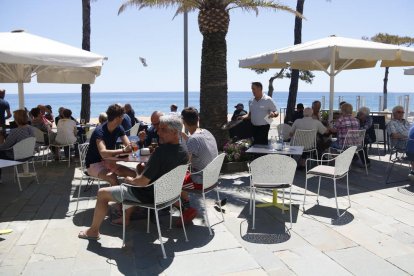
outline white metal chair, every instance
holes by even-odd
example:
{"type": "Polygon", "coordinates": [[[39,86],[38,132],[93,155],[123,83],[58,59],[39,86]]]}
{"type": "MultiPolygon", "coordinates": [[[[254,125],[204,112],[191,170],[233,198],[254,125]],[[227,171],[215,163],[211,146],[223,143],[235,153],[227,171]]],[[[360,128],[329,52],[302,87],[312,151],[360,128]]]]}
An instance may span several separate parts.
{"type": "Polygon", "coordinates": [[[80,167],[81,174],[82,174],[79,186],[78,193],[76,208],[75,213],[78,209],[78,207],[82,185],[83,180],[87,180],[87,185],[88,185],[94,182],[93,181],[97,180],[98,190],[100,187],[100,183],[101,179],[89,175],[85,164],[85,160],[89,145],[89,143],[82,143],[84,144],[79,144],[78,149],[79,153],[80,167]]]}
{"type": "Polygon", "coordinates": [[[21,172],[18,171],[18,166],[14,166],[15,168],[15,173],[20,191],[22,191],[22,189],[20,181],[20,177],[35,177],[37,184],[39,184],[35,167],[33,159],[35,149],[36,139],[35,137],[29,137],[17,143],[12,147],[14,160],[26,163],[22,165],[27,167],[27,171],[21,172]],[[33,171],[31,174],[29,171],[29,165],[28,167],[29,162],[32,163],[33,171]]]}
{"type": "Polygon", "coordinates": [[[305,130],[297,129],[290,143],[290,145],[295,146],[303,146],[304,148],[303,152],[310,152],[311,154],[316,151],[316,158],[318,155],[317,146],[316,142],[317,130],[305,130]]]}
{"type": "MultiPolygon", "coordinates": [[[[164,260],[166,259],[166,255],[162,238],[158,214],[158,210],[170,207],[170,230],[172,225],[172,206],[175,202],[179,202],[179,206],[180,215],[183,225],[184,236],[186,241],[188,240],[182,216],[181,198],[180,197],[182,188],[182,184],[188,167],[187,165],[180,165],[174,169],[159,178],[151,184],[154,188],[154,203],[148,204],[126,200],[123,199],[123,194],[121,194],[122,200],[123,222],[123,246],[125,246],[125,210],[133,206],[143,207],[148,209],[147,229],[147,233],[149,233],[150,214],[150,210],[153,209],[155,213],[157,228],[164,260]]],[[[135,189],[140,189],[139,187],[123,183],[121,185],[134,188],[135,189]]]]}
{"type": "Polygon", "coordinates": [[[201,190],[195,189],[184,189],[184,191],[191,193],[197,194],[201,194],[203,198],[204,217],[208,227],[210,235],[212,235],[211,227],[208,216],[205,193],[206,194],[212,190],[216,190],[217,195],[217,199],[222,217],[224,222],[224,216],[222,210],[221,202],[219,192],[217,188],[219,181],[219,176],[224,159],[225,155],[224,153],[220,154],[207,165],[203,170],[198,172],[194,172],[193,174],[200,174],[201,172],[203,178],[202,185],[203,186],[201,190]]]}
{"type": "MultiPolygon", "coordinates": [[[[387,175],[386,178],[386,184],[388,184],[402,181],[404,180],[390,181],[392,182],[389,181],[392,171],[393,168],[396,163],[399,163],[401,166],[406,160],[406,153],[407,143],[413,140],[407,139],[393,139],[389,136],[392,136],[387,132],[389,144],[389,148],[390,150],[389,155],[390,155],[388,164],[386,170],[387,175]]],[[[410,172],[410,167],[409,170],[410,172]]]]}
{"type": "Polygon", "coordinates": [[[337,196],[336,181],[346,176],[347,180],[347,189],[349,205],[344,212],[351,207],[350,197],[349,192],[349,183],[348,174],[349,170],[352,160],[357,148],[356,146],[351,146],[340,154],[335,154],[327,153],[323,155],[329,155],[336,156],[335,158],[326,160],[307,159],[306,166],[306,177],[304,197],[303,206],[303,212],[305,212],[306,193],[307,189],[308,179],[315,177],[319,177],[318,189],[317,194],[317,202],[319,205],[319,196],[321,180],[323,178],[328,178],[333,180],[335,198],[338,217],[344,215],[339,213],[339,210],[337,196]],[[316,161],[322,164],[308,170],[308,161],[316,161]],[[334,166],[327,165],[323,165],[323,163],[328,163],[331,162],[335,162],[334,166]]]}
{"type": "Polygon", "coordinates": [[[277,130],[279,138],[280,138],[281,136],[284,141],[288,141],[290,138],[289,134],[290,134],[292,127],[290,125],[286,124],[281,124],[277,125],[277,130]]]}
{"type": "MultiPolygon", "coordinates": [[[[59,144],[55,142],[55,136],[54,132],[50,131],[48,133],[49,138],[48,151],[49,152],[51,147],[53,147],[57,148],[60,153],[60,150],[62,148],[68,147],[68,167],[70,167],[71,160],[71,156],[70,152],[72,146],[73,148],[77,142],[73,143],[68,142],[67,137],[66,138],[66,143],[64,144],[59,144]]],[[[46,166],[47,166],[49,159],[49,153],[47,156],[46,162],[46,166]]],[[[60,154],[59,155],[59,161],[60,159],[60,154]]]]}
{"type": "Polygon", "coordinates": [[[255,205],[256,189],[260,188],[263,189],[283,189],[283,200],[282,204],[284,205],[285,196],[284,193],[285,189],[289,188],[289,195],[290,193],[289,201],[290,223],[290,230],[292,226],[291,186],[292,186],[297,166],[296,161],[292,158],[284,155],[274,154],[270,154],[258,158],[254,160],[249,164],[250,182],[250,200],[249,213],[251,214],[253,209],[253,218],[252,229],[255,229],[255,205]]]}
{"type": "MultiPolygon", "coordinates": [[[[356,146],[356,153],[362,151],[363,153],[364,160],[360,160],[362,161],[365,167],[366,173],[368,176],[368,171],[366,159],[365,157],[364,142],[366,130],[362,129],[363,130],[348,130],[348,131],[345,138],[342,149],[332,148],[332,147],[329,149],[330,153],[332,149],[340,153],[353,146],[356,146]]],[[[360,159],[359,155],[358,156],[360,159]]]]}
{"type": "Polygon", "coordinates": [[[36,138],[35,150],[38,152],[39,156],[41,155],[41,156],[42,166],[44,161],[45,156],[45,152],[48,148],[47,144],[45,140],[45,133],[39,129],[35,127],[32,127],[34,133],[36,138]]]}

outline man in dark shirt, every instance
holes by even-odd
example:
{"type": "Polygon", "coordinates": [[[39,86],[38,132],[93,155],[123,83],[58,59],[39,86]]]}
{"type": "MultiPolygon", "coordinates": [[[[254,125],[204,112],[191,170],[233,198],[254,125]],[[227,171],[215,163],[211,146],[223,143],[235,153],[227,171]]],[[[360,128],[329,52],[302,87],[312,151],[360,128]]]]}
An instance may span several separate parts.
{"type": "Polygon", "coordinates": [[[239,116],[243,116],[247,114],[247,112],[248,111],[244,110],[244,105],[242,103],[238,103],[235,107],[236,109],[233,114],[231,119],[232,121],[236,121],[239,116]]]}
{"type": "Polygon", "coordinates": [[[117,104],[109,106],[106,112],[108,116],[108,121],[101,125],[96,127],[90,139],[89,147],[86,155],[85,162],[89,175],[100,178],[108,182],[112,185],[118,185],[117,176],[135,176],[136,172],[124,166],[116,164],[114,161],[105,160],[105,158],[112,157],[119,154],[131,152],[132,150],[131,144],[121,125],[123,119],[124,111],[123,107],[117,104]],[[116,141],[120,137],[125,148],[119,149],[115,149],[116,141]]]}
{"type": "Polygon", "coordinates": [[[139,142],[139,146],[142,147],[148,147],[151,143],[153,139],[156,139],[158,144],[159,142],[159,137],[157,133],[158,128],[160,120],[160,117],[164,115],[161,111],[154,111],[151,116],[151,123],[152,125],[147,129],[139,132],[138,135],[140,140],[139,142]]]}
{"type": "Polygon", "coordinates": [[[292,122],[294,122],[298,119],[302,119],[304,116],[303,112],[304,110],[304,105],[302,103],[298,103],[296,109],[296,110],[293,115],[292,120],[292,122]]]}
{"type": "MultiPolygon", "coordinates": [[[[78,238],[96,240],[100,238],[99,229],[107,213],[108,203],[111,201],[121,202],[122,198],[129,200],[137,201],[145,203],[154,203],[154,190],[152,183],[163,175],[180,165],[187,164],[188,160],[188,155],[179,142],[179,139],[182,128],[181,118],[175,116],[161,116],[158,131],[161,145],[154,151],[145,167],[143,172],[135,177],[126,177],[125,182],[141,188],[136,188],[121,186],[117,186],[105,188],[101,188],[98,192],[98,196],[93,219],[91,227],[86,230],[80,232],[78,238]]],[[[129,217],[131,208],[128,208],[126,215],[126,225],[129,217]]]]}
{"type": "Polygon", "coordinates": [[[11,118],[11,115],[9,103],[5,100],[4,101],[5,93],[5,89],[0,89],[0,127],[4,127],[5,125],[5,121],[10,118],[11,118]],[[5,114],[6,112],[7,114],[7,115],[5,114]]]}

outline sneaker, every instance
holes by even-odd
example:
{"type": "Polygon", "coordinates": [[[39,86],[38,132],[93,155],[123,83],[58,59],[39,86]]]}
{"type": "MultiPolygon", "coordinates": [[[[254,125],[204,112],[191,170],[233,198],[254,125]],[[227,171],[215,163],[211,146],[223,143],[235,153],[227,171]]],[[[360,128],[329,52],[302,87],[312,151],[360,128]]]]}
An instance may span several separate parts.
{"type": "MultiPolygon", "coordinates": [[[[196,217],[198,212],[197,211],[195,208],[190,207],[186,209],[185,209],[182,214],[183,220],[184,220],[184,224],[186,225],[190,224],[195,217],[196,217]]],[[[180,217],[178,221],[177,219],[176,226],[178,227],[182,227],[182,221],[180,217]]]]}

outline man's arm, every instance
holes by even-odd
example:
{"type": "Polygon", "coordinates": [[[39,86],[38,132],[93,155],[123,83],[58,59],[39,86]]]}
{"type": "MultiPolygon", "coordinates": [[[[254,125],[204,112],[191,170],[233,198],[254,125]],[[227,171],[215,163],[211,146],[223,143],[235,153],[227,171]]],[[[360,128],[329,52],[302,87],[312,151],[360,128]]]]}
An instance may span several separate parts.
{"type": "Polygon", "coordinates": [[[125,153],[125,150],[123,149],[108,150],[104,141],[100,139],[97,139],[96,141],[98,150],[102,158],[106,158],[116,156],[114,155],[125,153]]]}
{"type": "Polygon", "coordinates": [[[12,117],[12,115],[10,111],[10,109],[6,109],[6,112],[7,114],[5,118],[6,120],[12,117]]]}
{"type": "Polygon", "coordinates": [[[126,183],[129,184],[140,187],[144,187],[148,185],[150,183],[150,179],[149,179],[142,174],[134,178],[129,176],[126,177],[125,180],[126,183]]]}
{"type": "Polygon", "coordinates": [[[251,113],[249,110],[249,113],[245,115],[237,117],[237,120],[250,120],[251,118],[251,113]]]}
{"type": "Polygon", "coordinates": [[[131,152],[132,150],[131,142],[130,142],[129,138],[125,135],[124,135],[120,137],[123,145],[125,146],[124,151],[125,152],[131,152]]]}

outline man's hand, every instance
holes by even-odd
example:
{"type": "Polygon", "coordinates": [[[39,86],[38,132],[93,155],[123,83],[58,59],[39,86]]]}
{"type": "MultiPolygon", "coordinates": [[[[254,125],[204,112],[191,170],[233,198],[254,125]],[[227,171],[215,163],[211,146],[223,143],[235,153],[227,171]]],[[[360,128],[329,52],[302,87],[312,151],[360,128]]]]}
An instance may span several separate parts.
{"type": "Polygon", "coordinates": [[[129,176],[128,176],[124,179],[126,183],[131,184],[135,184],[133,182],[134,178],[129,176]]]}
{"type": "Polygon", "coordinates": [[[270,112],[269,117],[270,118],[275,118],[279,116],[279,113],[277,112],[270,112]]]}
{"type": "Polygon", "coordinates": [[[146,136],[146,132],[144,131],[140,131],[138,134],[140,141],[143,142],[145,140],[146,136]]]}

